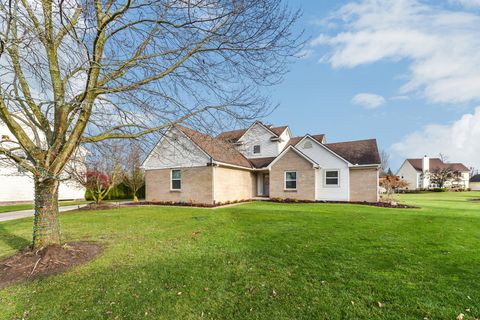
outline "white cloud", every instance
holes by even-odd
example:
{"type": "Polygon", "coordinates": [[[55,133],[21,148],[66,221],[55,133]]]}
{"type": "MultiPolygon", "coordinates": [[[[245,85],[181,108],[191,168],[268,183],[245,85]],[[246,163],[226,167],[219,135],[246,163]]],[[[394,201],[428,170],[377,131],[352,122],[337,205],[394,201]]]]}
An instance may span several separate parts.
{"type": "Polygon", "coordinates": [[[451,3],[454,3],[459,4],[468,8],[480,8],[480,0],[450,0],[451,3]]]}
{"type": "Polygon", "coordinates": [[[380,61],[407,61],[409,65],[408,80],[400,89],[400,94],[420,93],[432,102],[449,103],[462,103],[480,100],[480,14],[472,12],[447,10],[439,7],[422,3],[416,0],[397,0],[393,1],[365,0],[360,2],[353,2],[345,5],[331,15],[329,19],[341,23],[342,31],[332,36],[322,34],[311,42],[313,46],[326,46],[330,49],[326,61],[336,68],[351,68],[380,61]]]}
{"type": "Polygon", "coordinates": [[[367,93],[360,93],[356,95],[351,100],[353,104],[359,105],[368,109],[374,109],[379,107],[385,104],[386,102],[385,98],[379,95],[367,93]]]}
{"type": "Polygon", "coordinates": [[[408,135],[401,141],[392,145],[391,149],[395,154],[403,158],[414,157],[418,158],[426,154],[432,157],[442,153],[449,157],[449,161],[456,162],[461,162],[468,166],[473,166],[480,169],[480,107],[477,107],[473,114],[466,114],[454,122],[450,125],[428,125],[418,131],[408,135]]]}

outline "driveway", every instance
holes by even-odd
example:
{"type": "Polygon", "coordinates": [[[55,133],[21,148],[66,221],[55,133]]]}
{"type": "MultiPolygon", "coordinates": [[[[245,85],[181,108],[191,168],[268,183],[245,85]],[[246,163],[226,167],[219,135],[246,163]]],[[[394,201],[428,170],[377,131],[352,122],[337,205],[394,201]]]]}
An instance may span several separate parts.
{"type": "MultiPolygon", "coordinates": [[[[5,221],[13,220],[28,217],[33,217],[34,215],[34,210],[32,209],[27,209],[29,210],[24,210],[16,211],[1,213],[0,216],[0,222],[5,221]]],[[[79,208],[80,207],[84,206],[85,205],[74,205],[70,206],[67,206],[59,207],[59,211],[62,212],[74,210],[79,208]]]]}

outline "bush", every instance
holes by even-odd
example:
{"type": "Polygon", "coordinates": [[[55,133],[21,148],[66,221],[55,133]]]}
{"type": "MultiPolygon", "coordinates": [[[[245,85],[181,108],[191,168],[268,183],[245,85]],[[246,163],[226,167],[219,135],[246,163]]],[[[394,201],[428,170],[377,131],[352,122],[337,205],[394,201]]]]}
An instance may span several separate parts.
{"type": "Polygon", "coordinates": [[[445,188],[435,188],[431,190],[434,192],[445,192],[448,190],[445,188]]]}
{"type": "MultiPolygon", "coordinates": [[[[129,200],[133,199],[133,194],[131,189],[124,184],[122,183],[109,190],[111,191],[105,196],[104,200],[129,200]]],[[[140,200],[145,198],[145,186],[144,186],[137,192],[137,196],[140,200]]],[[[88,189],[87,188],[85,195],[85,199],[89,201],[93,201],[93,198],[90,190],[88,189]]]]}

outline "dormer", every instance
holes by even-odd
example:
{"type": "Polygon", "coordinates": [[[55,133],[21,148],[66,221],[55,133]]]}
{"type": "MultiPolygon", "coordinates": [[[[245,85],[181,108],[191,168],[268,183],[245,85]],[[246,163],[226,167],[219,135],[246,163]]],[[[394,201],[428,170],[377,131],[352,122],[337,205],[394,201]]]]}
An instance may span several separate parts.
{"type": "Polygon", "coordinates": [[[285,148],[291,137],[289,126],[275,127],[271,125],[266,125],[259,121],[255,121],[249,128],[226,132],[219,135],[219,137],[235,144],[238,150],[248,158],[259,158],[276,157],[285,148]]]}

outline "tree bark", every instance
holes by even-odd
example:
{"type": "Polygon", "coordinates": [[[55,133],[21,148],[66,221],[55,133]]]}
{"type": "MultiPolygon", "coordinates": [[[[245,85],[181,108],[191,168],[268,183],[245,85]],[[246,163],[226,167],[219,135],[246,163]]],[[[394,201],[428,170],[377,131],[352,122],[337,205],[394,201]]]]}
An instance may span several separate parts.
{"type": "Polygon", "coordinates": [[[40,179],[35,178],[35,211],[33,233],[33,242],[32,244],[33,250],[55,244],[60,244],[60,233],[58,215],[58,190],[59,184],[58,180],[54,179],[38,180],[40,179]]]}

